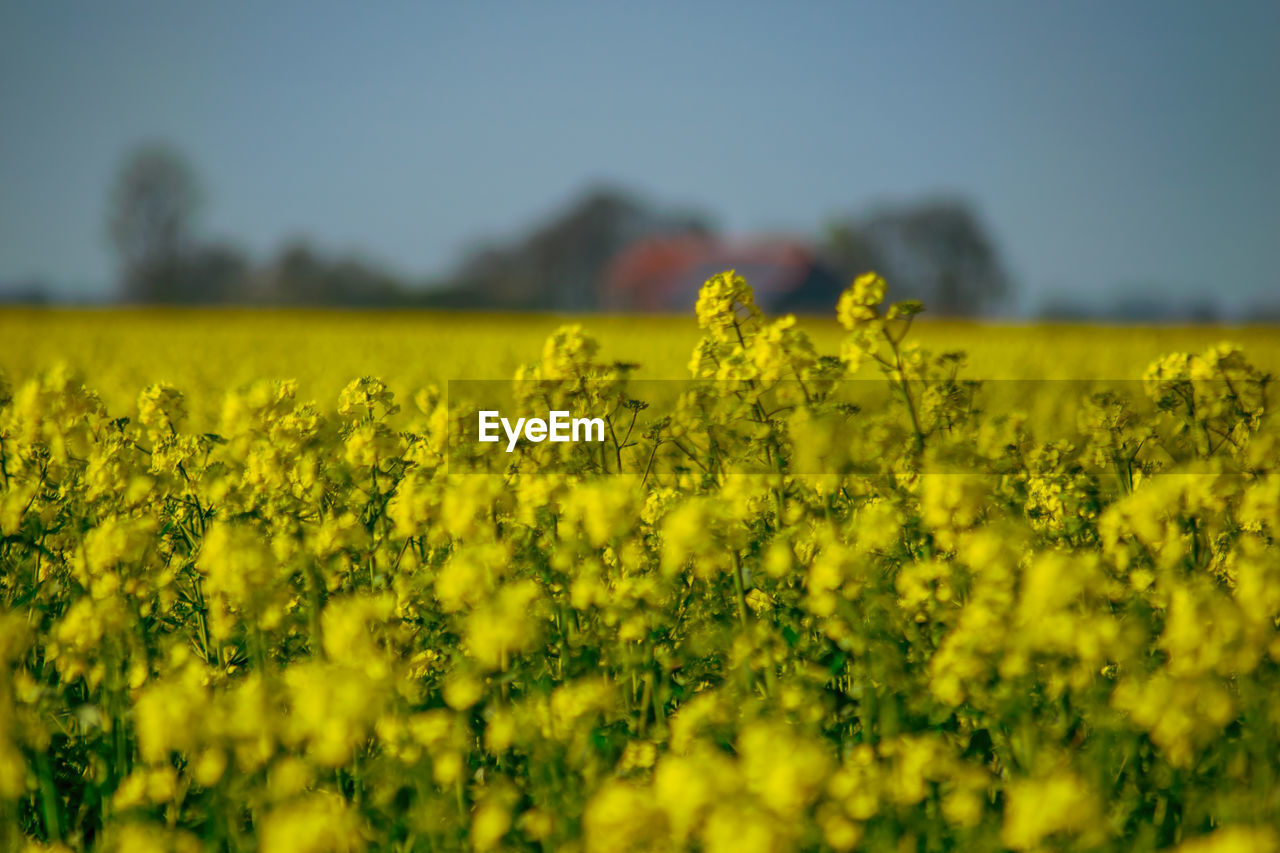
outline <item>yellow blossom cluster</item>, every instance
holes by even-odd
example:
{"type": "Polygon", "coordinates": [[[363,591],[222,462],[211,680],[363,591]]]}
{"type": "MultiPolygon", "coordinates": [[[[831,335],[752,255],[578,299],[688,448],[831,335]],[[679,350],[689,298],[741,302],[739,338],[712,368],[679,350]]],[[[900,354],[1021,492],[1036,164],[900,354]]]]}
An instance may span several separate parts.
{"type": "Polygon", "coordinates": [[[1277,850],[1280,830],[1280,432],[1268,407],[1269,377],[1233,345],[1161,357],[1139,383],[1047,384],[1019,389],[965,379],[962,353],[928,351],[912,334],[919,303],[884,304],[889,285],[874,273],[856,279],[835,308],[844,338],[826,355],[794,317],[765,318],[743,277],[726,271],[705,284],[689,378],[664,402],[644,396],[633,365],[602,361],[600,343],[577,324],[557,330],[509,388],[518,403],[607,419],[605,443],[530,446],[496,457],[465,437],[472,405],[439,387],[398,389],[373,376],[351,381],[329,405],[299,400],[297,383],[264,379],[233,388],[148,384],[128,411],[110,411],[82,376],[59,366],[0,388],[0,847],[7,850],[248,851],[481,850],[604,851],[1277,850]]]}

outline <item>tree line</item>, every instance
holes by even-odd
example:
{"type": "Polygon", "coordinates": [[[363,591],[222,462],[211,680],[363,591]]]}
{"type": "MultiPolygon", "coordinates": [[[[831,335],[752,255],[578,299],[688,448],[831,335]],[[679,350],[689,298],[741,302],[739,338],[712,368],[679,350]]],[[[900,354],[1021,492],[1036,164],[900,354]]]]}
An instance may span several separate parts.
{"type": "MultiPolygon", "coordinates": [[[[364,258],[329,254],[302,241],[286,245],[267,262],[256,265],[242,249],[226,243],[201,241],[195,227],[204,196],[195,170],[180,152],[164,144],[149,144],[133,150],[123,161],[109,197],[107,229],[118,259],[119,297],[130,304],[232,305],[432,306],[480,309],[598,311],[604,272],[611,259],[635,241],[666,235],[717,236],[717,227],[706,213],[661,209],[620,187],[594,186],[520,238],[507,243],[484,244],[470,251],[451,273],[435,281],[409,281],[364,258]]],[[[930,198],[834,219],[823,233],[809,241],[819,262],[844,281],[875,268],[895,283],[895,298],[919,298],[942,314],[957,316],[998,312],[1013,290],[995,242],[971,205],[961,198],[930,198]]]]}

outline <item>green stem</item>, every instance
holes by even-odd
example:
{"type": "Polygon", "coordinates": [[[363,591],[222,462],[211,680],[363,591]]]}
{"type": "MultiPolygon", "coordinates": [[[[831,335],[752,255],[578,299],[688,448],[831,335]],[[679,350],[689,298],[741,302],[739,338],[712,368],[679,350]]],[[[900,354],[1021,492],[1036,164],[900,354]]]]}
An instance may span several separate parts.
{"type": "Polygon", "coordinates": [[[40,787],[42,815],[46,833],[47,839],[53,842],[60,842],[62,838],[61,824],[56,789],[53,778],[51,765],[48,753],[44,751],[39,751],[36,756],[40,787]]]}
{"type": "Polygon", "coordinates": [[[738,608],[738,612],[741,625],[744,629],[747,627],[747,606],[745,598],[745,586],[740,556],[736,550],[734,552],[734,570],[733,575],[738,608]]]}

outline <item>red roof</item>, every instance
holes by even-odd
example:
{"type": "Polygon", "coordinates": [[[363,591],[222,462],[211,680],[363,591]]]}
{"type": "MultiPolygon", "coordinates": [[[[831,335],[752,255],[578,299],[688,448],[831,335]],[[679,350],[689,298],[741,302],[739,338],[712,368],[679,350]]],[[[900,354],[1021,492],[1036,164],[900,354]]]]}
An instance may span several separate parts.
{"type": "Polygon", "coordinates": [[[716,273],[732,269],[742,274],[760,297],[774,297],[798,288],[808,277],[816,259],[812,250],[798,242],[784,239],[723,243],[705,238],[683,235],[638,241],[620,252],[609,265],[605,274],[605,301],[607,307],[620,310],[664,311],[685,310],[692,305],[703,282],[716,273]]]}

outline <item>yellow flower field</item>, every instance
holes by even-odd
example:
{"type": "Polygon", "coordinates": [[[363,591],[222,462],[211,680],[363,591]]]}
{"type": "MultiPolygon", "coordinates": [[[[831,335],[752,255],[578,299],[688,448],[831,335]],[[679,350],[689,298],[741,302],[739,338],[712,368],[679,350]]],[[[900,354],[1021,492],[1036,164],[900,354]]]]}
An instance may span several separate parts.
{"type": "Polygon", "coordinates": [[[514,850],[600,851],[1275,850],[1280,841],[1280,442],[1269,375],[1280,367],[1276,330],[1041,328],[916,321],[916,303],[886,304],[885,282],[872,274],[855,281],[826,320],[762,317],[744,280],[727,272],[704,286],[695,318],[577,318],[310,312],[6,311],[0,319],[0,844],[4,849],[305,851],[514,850]],[[598,414],[610,427],[602,444],[523,444],[512,452],[471,441],[473,398],[499,386],[526,411],[598,414]]]}

